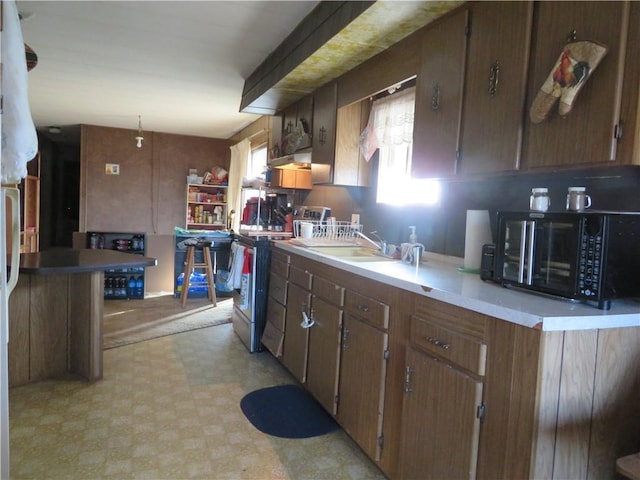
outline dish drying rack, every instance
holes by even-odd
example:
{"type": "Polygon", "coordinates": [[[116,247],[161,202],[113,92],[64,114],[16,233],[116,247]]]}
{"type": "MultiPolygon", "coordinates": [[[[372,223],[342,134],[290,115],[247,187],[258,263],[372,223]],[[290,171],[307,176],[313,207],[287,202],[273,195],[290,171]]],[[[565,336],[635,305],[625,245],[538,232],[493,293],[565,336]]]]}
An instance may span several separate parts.
{"type": "Polygon", "coordinates": [[[294,220],[294,237],[290,242],[305,246],[336,246],[353,245],[357,241],[359,237],[358,233],[362,231],[362,225],[346,221],[330,221],[294,220]],[[312,238],[304,238],[301,236],[302,224],[312,224],[312,238]]]}

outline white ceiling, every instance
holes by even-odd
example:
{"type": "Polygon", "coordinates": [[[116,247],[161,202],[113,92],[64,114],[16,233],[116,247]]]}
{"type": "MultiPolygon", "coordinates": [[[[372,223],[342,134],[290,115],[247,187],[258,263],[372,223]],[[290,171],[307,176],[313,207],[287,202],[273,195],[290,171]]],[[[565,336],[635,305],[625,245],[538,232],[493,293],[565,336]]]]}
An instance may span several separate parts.
{"type": "Polygon", "coordinates": [[[22,27],[24,41],[36,51],[39,64],[28,73],[31,111],[36,127],[62,126],[86,124],[135,129],[141,116],[143,130],[226,139],[259,117],[238,112],[244,81],[319,2],[311,1],[17,1],[18,9],[23,18],[22,27]]]}

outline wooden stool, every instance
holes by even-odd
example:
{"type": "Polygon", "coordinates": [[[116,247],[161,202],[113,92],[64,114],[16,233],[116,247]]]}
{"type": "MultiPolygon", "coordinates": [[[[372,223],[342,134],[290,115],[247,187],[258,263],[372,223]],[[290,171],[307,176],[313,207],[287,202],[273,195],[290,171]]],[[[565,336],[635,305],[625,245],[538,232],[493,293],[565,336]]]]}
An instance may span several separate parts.
{"type": "Polygon", "coordinates": [[[188,246],[187,250],[181,295],[182,308],[186,305],[189,288],[192,286],[206,285],[208,290],[208,297],[215,307],[217,303],[212,265],[210,251],[211,242],[202,242],[201,244],[188,246]],[[206,282],[190,282],[191,273],[196,269],[203,269],[206,277],[206,282]],[[195,250],[202,250],[204,263],[195,263],[195,250]]]}
{"type": "Polygon", "coordinates": [[[616,464],[616,472],[631,480],[640,480],[640,452],[634,454],[623,457],[617,459],[616,464]]]}

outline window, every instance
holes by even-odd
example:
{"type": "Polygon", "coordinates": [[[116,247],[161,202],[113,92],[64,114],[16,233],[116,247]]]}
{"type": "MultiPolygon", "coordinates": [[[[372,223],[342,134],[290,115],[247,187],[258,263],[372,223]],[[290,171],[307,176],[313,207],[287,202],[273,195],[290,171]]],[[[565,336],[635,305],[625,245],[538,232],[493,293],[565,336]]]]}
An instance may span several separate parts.
{"type": "MultiPolygon", "coordinates": [[[[266,145],[261,145],[261,146],[251,150],[251,152],[247,159],[247,167],[246,178],[251,179],[262,179],[264,180],[267,167],[267,149],[266,145]]],[[[250,199],[260,197],[263,201],[266,195],[266,191],[252,188],[245,188],[243,191],[243,211],[250,199]]],[[[245,225],[243,221],[245,219],[241,217],[241,228],[256,228],[261,229],[261,227],[256,227],[255,220],[251,222],[251,225],[245,225]]]]}
{"type": "Polygon", "coordinates": [[[436,180],[411,179],[411,165],[415,100],[415,87],[411,87],[374,101],[372,105],[372,120],[373,128],[379,149],[379,161],[377,185],[377,202],[395,205],[420,204],[438,204],[440,197],[440,185],[436,180]]]}
{"type": "Polygon", "coordinates": [[[249,178],[263,178],[266,170],[267,164],[267,148],[265,144],[261,146],[252,150],[249,159],[248,157],[247,176],[249,178]]]}

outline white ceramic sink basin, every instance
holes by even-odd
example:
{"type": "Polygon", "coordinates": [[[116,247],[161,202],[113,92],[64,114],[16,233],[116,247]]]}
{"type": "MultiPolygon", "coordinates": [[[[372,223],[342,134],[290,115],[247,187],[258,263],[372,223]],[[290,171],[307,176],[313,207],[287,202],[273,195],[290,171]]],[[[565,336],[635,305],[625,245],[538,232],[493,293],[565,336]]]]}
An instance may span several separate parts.
{"type": "Polygon", "coordinates": [[[363,262],[390,262],[397,261],[397,259],[383,256],[379,252],[369,248],[357,246],[318,246],[314,247],[309,247],[309,250],[348,261],[363,262]]]}

